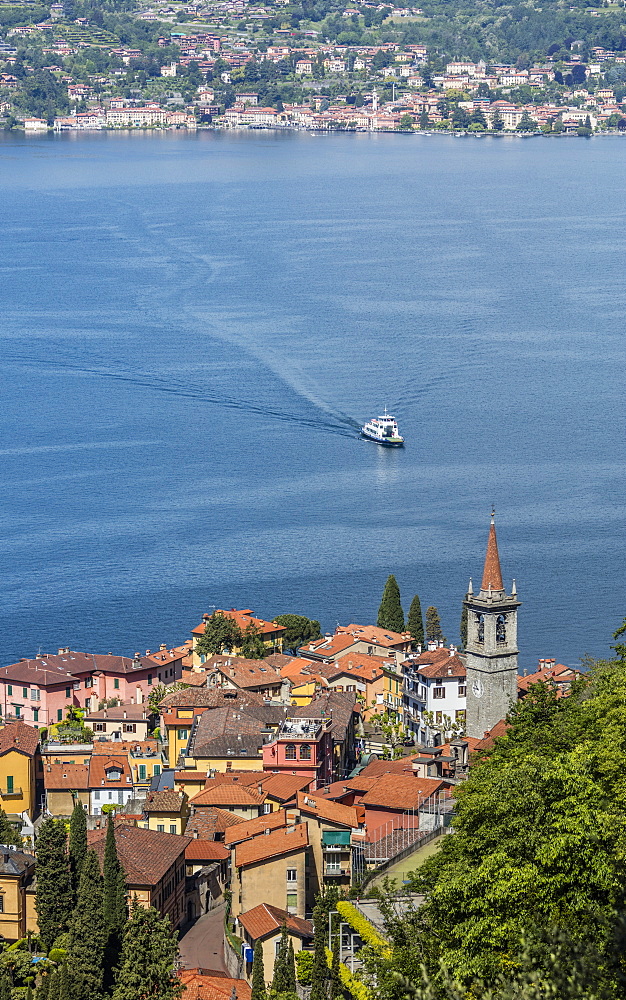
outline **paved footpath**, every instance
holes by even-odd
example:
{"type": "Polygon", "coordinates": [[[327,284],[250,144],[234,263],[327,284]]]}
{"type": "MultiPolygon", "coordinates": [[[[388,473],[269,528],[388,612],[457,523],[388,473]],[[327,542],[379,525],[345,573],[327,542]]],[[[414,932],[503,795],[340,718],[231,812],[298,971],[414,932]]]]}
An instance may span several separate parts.
{"type": "Polygon", "coordinates": [[[224,903],[200,917],[189,929],[179,941],[179,946],[181,961],[183,968],[201,968],[213,970],[227,974],[223,956],[223,939],[224,903]]]}

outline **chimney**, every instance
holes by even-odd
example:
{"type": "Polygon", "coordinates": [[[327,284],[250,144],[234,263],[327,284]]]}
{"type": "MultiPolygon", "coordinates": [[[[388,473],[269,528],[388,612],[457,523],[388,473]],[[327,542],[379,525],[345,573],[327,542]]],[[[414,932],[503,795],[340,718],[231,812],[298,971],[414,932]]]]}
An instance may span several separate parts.
{"type": "Polygon", "coordinates": [[[126,709],[124,709],[123,714],[123,718],[126,719],[127,717],[127,713],[126,709]]]}
{"type": "Polygon", "coordinates": [[[150,649],[146,649],[145,654],[147,656],[149,656],[151,652],[151,650],[150,649]]]}
{"type": "Polygon", "coordinates": [[[167,648],[166,644],[162,643],[159,648],[161,652],[162,651],[167,649],[167,648]]]}

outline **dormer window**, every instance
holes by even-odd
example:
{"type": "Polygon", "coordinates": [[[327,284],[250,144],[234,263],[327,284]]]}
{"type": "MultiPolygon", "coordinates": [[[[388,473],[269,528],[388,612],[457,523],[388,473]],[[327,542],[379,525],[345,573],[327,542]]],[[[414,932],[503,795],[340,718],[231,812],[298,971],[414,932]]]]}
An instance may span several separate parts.
{"type": "Polygon", "coordinates": [[[117,768],[110,768],[105,771],[107,779],[113,781],[119,781],[122,776],[122,772],[117,768]]]}

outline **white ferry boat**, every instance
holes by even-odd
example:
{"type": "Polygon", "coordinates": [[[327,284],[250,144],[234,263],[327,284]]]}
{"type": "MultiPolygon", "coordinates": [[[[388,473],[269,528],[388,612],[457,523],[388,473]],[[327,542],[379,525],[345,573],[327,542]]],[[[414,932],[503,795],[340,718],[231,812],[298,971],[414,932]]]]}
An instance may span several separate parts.
{"type": "Polygon", "coordinates": [[[394,417],[388,414],[385,406],[384,415],[372,418],[361,428],[361,435],[365,438],[385,446],[394,447],[402,447],[404,443],[404,438],[399,434],[397,422],[394,417]]]}

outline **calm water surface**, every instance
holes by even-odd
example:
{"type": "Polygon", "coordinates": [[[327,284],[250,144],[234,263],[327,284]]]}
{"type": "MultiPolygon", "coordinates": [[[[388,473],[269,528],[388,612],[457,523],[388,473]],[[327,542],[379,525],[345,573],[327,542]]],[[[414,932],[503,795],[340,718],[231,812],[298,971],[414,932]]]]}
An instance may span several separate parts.
{"type": "Polygon", "coordinates": [[[413,592],[439,607],[446,637],[457,640],[461,599],[470,575],[480,576],[491,503],[496,504],[504,577],[516,577],[521,600],[522,666],[548,655],[574,665],[584,652],[603,656],[625,611],[625,248],[624,143],[620,138],[564,141],[250,133],[232,134],[0,137],[0,458],[1,662],[61,647],[126,653],[181,641],[212,606],[252,607],[265,618],[290,610],[318,617],[324,625],[373,621],[386,575],[396,572],[407,609],[413,592]],[[354,429],[386,404],[396,414],[408,446],[390,452],[358,439],[354,429]]]}

